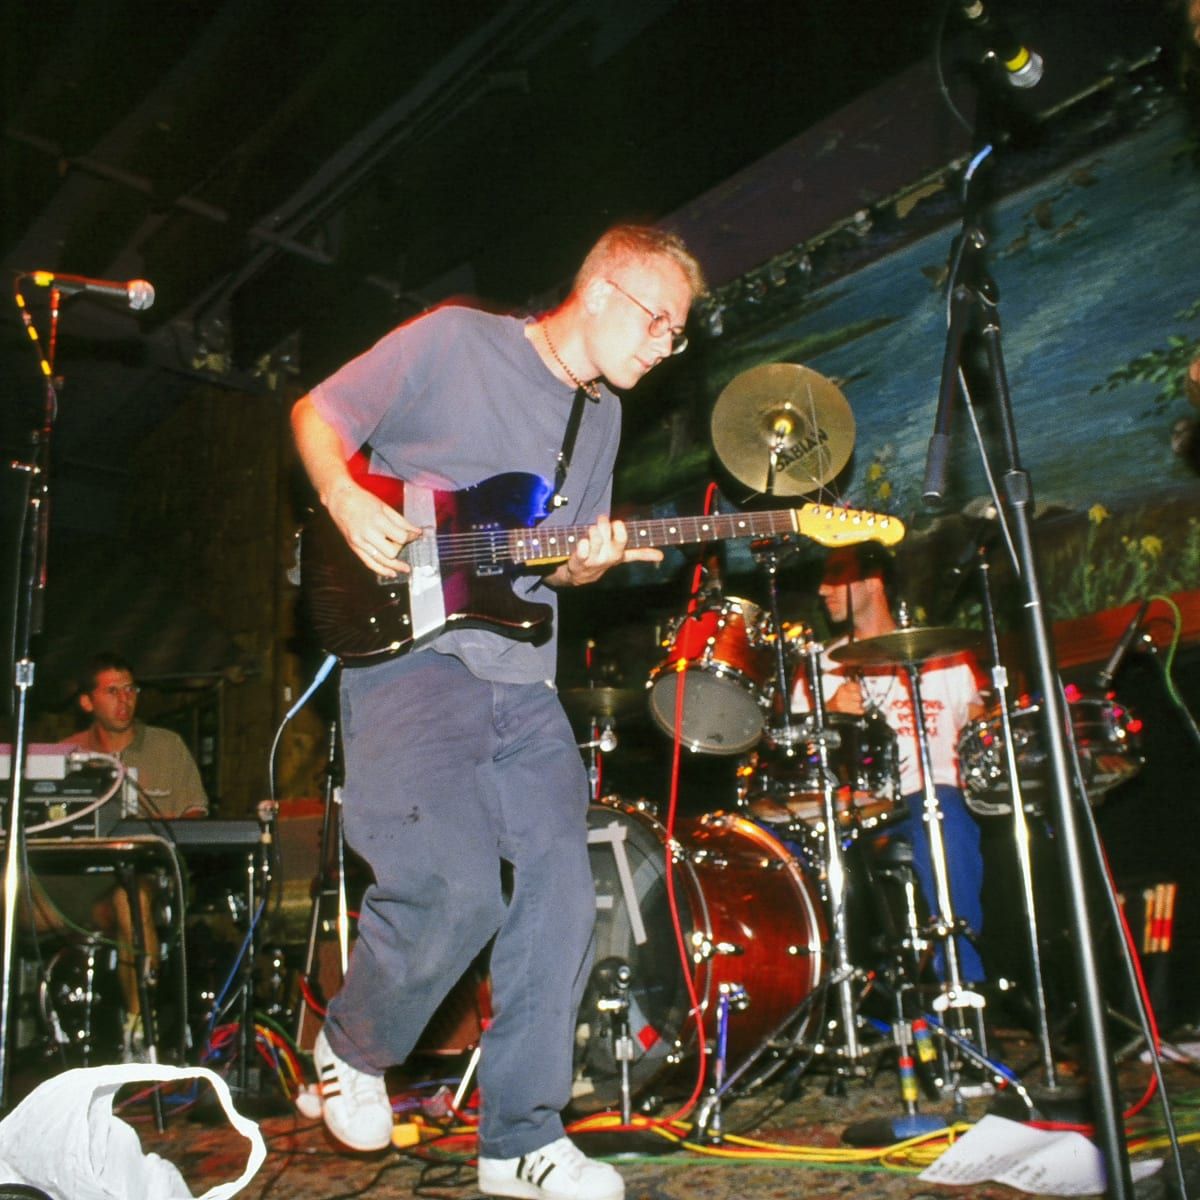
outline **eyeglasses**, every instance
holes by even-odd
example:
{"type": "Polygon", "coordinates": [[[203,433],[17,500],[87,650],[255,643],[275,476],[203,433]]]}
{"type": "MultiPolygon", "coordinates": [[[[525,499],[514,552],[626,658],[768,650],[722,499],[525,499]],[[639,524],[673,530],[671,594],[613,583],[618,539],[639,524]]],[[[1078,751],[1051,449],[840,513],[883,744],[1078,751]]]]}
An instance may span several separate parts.
{"type": "Polygon", "coordinates": [[[113,685],[98,689],[99,693],[113,699],[120,697],[129,697],[136,696],[141,690],[139,686],[132,684],[125,684],[123,685],[113,685]]]}
{"type": "Polygon", "coordinates": [[[656,313],[614,281],[608,278],[606,282],[647,314],[650,318],[648,332],[652,338],[658,338],[670,332],[670,354],[674,356],[682,352],[688,346],[688,339],[683,327],[671,327],[669,317],[662,313],[656,313]]]}

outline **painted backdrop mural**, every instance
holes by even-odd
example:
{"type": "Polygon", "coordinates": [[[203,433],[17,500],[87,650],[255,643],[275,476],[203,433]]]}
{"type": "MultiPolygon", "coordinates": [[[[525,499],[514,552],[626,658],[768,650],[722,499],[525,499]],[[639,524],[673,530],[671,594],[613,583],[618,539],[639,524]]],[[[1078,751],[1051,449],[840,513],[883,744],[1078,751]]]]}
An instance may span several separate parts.
{"type": "MultiPolygon", "coordinates": [[[[1113,606],[1151,591],[1200,587],[1200,497],[1192,407],[1184,389],[1188,366],[1200,353],[1200,202],[1193,134],[1176,113],[1013,194],[990,209],[988,268],[998,285],[1004,349],[1020,451],[1035,488],[1038,537],[1051,616],[1058,619],[1113,606]]],[[[929,515],[920,503],[925,457],[934,418],[945,338],[945,269],[955,226],[949,226],[809,294],[791,315],[718,344],[707,356],[702,388],[709,406],[741,371],[763,362],[801,362],[837,382],[854,411],[857,427],[854,456],[835,484],[839,498],[853,505],[889,511],[905,518],[913,531],[906,553],[937,542],[939,531],[986,507],[987,485],[964,411],[956,411],[949,494],[943,516],[929,515]]],[[[635,494],[652,477],[693,498],[712,469],[702,429],[682,440],[665,426],[627,449],[617,494],[635,494]]],[[[731,552],[731,570],[750,568],[744,549],[731,552]]],[[[740,506],[754,500],[726,486],[729,501],[740,506]]],[[[989,406],[980,404],[980,423],[995,429],[989,406]]]]}

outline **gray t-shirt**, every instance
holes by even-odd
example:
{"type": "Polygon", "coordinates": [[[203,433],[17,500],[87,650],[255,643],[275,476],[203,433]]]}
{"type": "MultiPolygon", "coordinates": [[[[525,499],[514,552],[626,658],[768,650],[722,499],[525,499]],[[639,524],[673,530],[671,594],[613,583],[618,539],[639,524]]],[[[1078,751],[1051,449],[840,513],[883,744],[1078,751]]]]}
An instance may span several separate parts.
{"type": "MultiPolygon", "coordinates": [[[[526,320],[447,305],[396,329],[311,391],[317,412],[338,432],[347,448],[372,447],[371,469],[421,486],[457,491],[504,472],[521,471],[552,481],[575,391],[554,378],[524,334],[526,320]]],[[[612,393],[603,388],[600,402],[587,402],[563,492],[569,503],[551,513],[542,526],[585,525],[610,508],[612,472],[620,433],[620,405],[612,393]]],[[[453,630],[438,636],[431,648],[458,656],[480,679],[516,683],[554,679],[557,636],[538,647],[483,630],[453,630]]],[[[552,607],[557,625],[557,597],[535,574],[514,580],[515,592],[552,607]]]]}

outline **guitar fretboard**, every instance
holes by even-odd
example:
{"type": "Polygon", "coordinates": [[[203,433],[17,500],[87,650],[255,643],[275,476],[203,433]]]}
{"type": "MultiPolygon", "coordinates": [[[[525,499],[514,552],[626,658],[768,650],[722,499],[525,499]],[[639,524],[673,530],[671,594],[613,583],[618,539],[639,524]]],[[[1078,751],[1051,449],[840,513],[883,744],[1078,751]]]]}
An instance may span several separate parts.
{"type": "MultiPolygon", "coordinates": [[[[647,547],[662,547],[736,538],[768,536],[796,532],[793,510],[778,510],[770,512],[747,514],[720,514],[632,521],[626,522],[630,545],[647,547]]],[[[566,558],[580,539],[587,536],[588,526],[571,526],[560,528],[535,528],[510,531],[512,561],[525,563],[566,558]]]]}
{"type": "MultiPolygon", "coordinates": [[[[873,539],[891,543],[901,537],[904,529],[898,520],[883,514],[806,503],[802,508],[762,512],[631,520],[626,522],[630,545],[642,547],[665,547],[739,538],[776,536],[799,533],[828,546],[873,539]]],[[[587,536],[589,526],[506,528],[500,525],[441,535],[436,537],[437,561],[441,567],[466,564],[482,565],[545,564],[566,559],[579,541],[587,536]]],[[[429,530],[426,537],[409,544],[405,550],[406,561],[416,570],[433,563],[429,530]]]]}

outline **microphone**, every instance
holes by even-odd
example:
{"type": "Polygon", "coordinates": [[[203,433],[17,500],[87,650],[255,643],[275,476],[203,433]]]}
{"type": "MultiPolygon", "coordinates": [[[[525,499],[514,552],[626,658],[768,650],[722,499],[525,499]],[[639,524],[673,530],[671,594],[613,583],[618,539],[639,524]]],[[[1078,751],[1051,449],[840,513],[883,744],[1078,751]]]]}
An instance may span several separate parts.
{"type": "Polygon", "coordinates": [[[34,271],[28,275],[36,286],[53,287],[65,294],[87,294],[122,300],[135,310],[146,310],[154,303],[155,293],[153,286],[148,281],[137,279],[124,282],[92,279],[85,277],[44,271],[34,271]]]}
{"type": "Polygon", "coordinates": [[[922,495],[927,506],[933,507],[944,501],[947,483],[947,466],[955,399],[958,393],[958,376],[963,339],[970,321],[970,293],[963,285],[955,285],[950,300],[950,316],[943,358],[934,428],[928,444],[922,495]]]}
{"type": "Polygon", "coordinates": [[[1115,646],[1103,668],[1096,676],[1097,685],[1103,690],[1108,688],[1133,644],[1151,601],[1147,599],[1142,601],[1138,609],[1115,646]]]}
{"type": "Polygon", "coordinates": [[[1037,52],[1024,45],[1003,23],[994,19],[980,0],[962,0],[962,13],[970,26],[985,33],[990,43],[983,56],[984,62],[997,63],[1003,68],[1003,77],[1009,86],[1019,90],[1027,90],[1037,86],[1044,74],[1044,60],[1037,52]]]}

